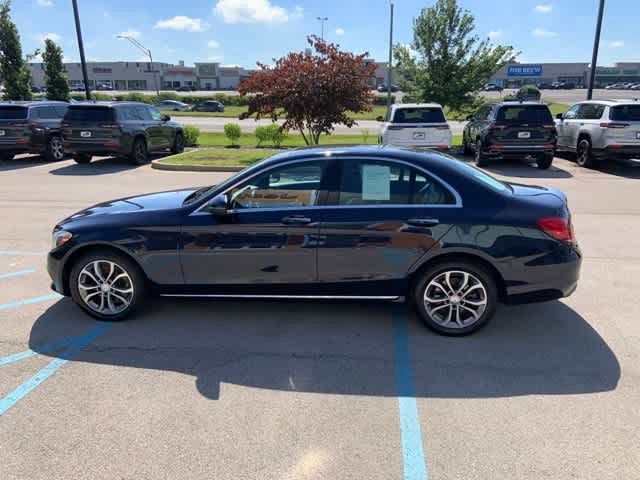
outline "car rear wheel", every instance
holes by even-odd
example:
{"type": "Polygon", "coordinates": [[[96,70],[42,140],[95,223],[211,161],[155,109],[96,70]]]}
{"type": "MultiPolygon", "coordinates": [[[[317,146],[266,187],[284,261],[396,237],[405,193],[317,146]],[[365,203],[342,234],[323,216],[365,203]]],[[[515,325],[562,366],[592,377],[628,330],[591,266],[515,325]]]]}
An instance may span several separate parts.
{"type": "Polygon", "coordinates": [[[465,137],[463,140],[463,151],[464,155],[471,155],[473,154],[473,150],[471,148],[467,139],[465,137]]]}
{"type": "Polygon", "coordinates": [[[498,294],[496,285],[491,274],[480,266],[470,262],[461,261],[443,263],[432,267],[424,273],[414,290],[414,301],[421,318],[430,329],[440,334],[455,336],[461,336],[470,334],[485,326],[494,315],[497,303],[498,294]]]}
{"type": "Polygon", "coordinates": [[[130,158],[131,162],[137,165],[145,165],[148,161],[148,154],[147,145],[145,140],[141,138],[137,138],[134,142],[131,153],[130,158]]]}
{"type": "Polygon", "coordinates": [[[46,160],[51,162],[55,162],[63,160],[65,155],[64,150],[62,139],[59,135],[53,135],[48,139],[45,155],[46,160]]]}
{"type": "Polygon", "coordinates": [[[97,319],[107,321],[115,321],[122,320],[133,312],[143,302],[145,291],[145,280],[139,268],[126,257],[106,251],[89,254],[79,259],[72,267],[69,282],[72,299],[86,312],[97,319]]]}
{"type": "Polygon", "coordinates": [[[478,167],[484,167],[488,164],[486,156],[483,153],[483,147],[482,140],[478,139],[476,143],[475,154],[475,162],[478,167]]]}
{"type": "Polygon", "coordinates": [[[590,168],[594,166],[594,159],[592,153],[592,148],[591,143],[587,138],[582,138],[578,143],[576,154],[576,161],[579,166],[583,167],[590,168]]]}
{"type": "Polygon", "coordinates": [[[75,154],[77,155],[73,155],[73,159],[76,163],[81,164],[87,164],[91,162],[92,156],[87,154],[75,154]]]}
{"type": "Polygon", "coordinates": [[[177,133],[174,142],[171,152],[174,154],[178,154],[184,152],[184,137],[182,133],[177,133]]]}
{"type": "Polygon", "coordinates": [[[548,169],[552,165],[553,159],[553,155],[539,155],[536,159],[536,161],[538,168],[543,169],[548,169]]]}

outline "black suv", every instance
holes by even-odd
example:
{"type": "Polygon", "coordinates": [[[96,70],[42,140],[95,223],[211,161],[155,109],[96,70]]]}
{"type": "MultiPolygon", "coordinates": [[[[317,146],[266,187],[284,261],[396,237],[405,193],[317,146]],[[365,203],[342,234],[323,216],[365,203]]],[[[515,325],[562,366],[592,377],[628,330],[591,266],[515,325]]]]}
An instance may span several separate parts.
{"type": "Polygon", "coordinates": [[[61,122],[69,106],[66,102],[38,101],[36,102],[0,102],[0,160],[11,160],[16,154],[25,153],[32,153],[41,154],[49,161],[61,161],[64,157],[64,151],[60,132],[61,122]]]}
{"type": "Polygon", "coordinates": [[[169,150],[173,153],[181,153],[184,149],[184,136],[181,126],[153,107],[141,102],[113,102],[90,102],[71,105],[62,123],[62,129],[65,152],[69,153],[77,163],[87,163],[91,161],[92,156],[117,156],[126,157],[139,166],[147,162],[149,153],[169,150]]]}
{"type": "Polygon", "coordinates": [[[463,144],[465,154],[474,154],[478,166],[485,166],[490,159],[525,158],[535,158],[539,168],[546,169],[550,167],[554,157],[557,141],[557,130],[551,113],[547,105],[537,102],[515,101],[507,101],[482,106],[475,115],[469,117],[463,132],[463,144]]]}

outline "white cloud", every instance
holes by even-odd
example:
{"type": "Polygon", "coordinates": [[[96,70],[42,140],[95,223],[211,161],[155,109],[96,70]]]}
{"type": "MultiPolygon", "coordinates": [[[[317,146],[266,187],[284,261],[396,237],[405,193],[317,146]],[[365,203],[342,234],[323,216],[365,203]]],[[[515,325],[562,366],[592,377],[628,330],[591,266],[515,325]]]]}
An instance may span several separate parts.
{"type": "Polygon", "coordinates": [[[53,0],[37,0],[37,4],[42,7],[51,7],[54,5],[53,0]]]}
{"type": "Polygon", "coordinates": [[[176,17],[158,21],[154,27],[156,29],[166,29],[183,31],[194,32],[200,32],[206,29],[206,24],[204,24],[200,18],[192,18],[185,16],[174,16],[176,17]]]}
{"type": "Polygon", "coordinates": [[[208,45],[208,48],[215,49],[219,48],[220,47],[220,43],[219,42],[214,40],[210,40],[207,45],[208,45]]]}
{"type": "Polygon", "coordinates": [[[37,40],[41,43],[45,43],[43,42],[47,39],[52,40],[52,41],[57,43],[61,41],[62,39],[61,35],[60,35],[56,33],[44,33],[46,34],[41,34],[37,36],[37,40]]]}
{"type": "Polygon", "coordinates": [[[534,9],[536,12],[543,13],[550,13],[553,9],[553,5],[551,4],[537,4],[534,9]]]}
{"type": "Polygon", "coordinates": [[[303,18],[304,16],[304,8],[300,6],[296,6],[293,13],[292,18],[299,19],[303,18]]]}
{"type": "Polygon", "coordinates": [[[613,40],[615,41],[611,41],[607,42],[607,46],[611,48],[620,48],[624,47],[625,44],[624,41],[620,40],[613,40]]]}
{"type": "MultiPolygon", "coordinates": [[[[214,9],[215,12],[223,17],[225,23],[282,23],[288,21],[290,14],[285,8],[278,6],[272,4],[270,0],[219,0],[214,9]]],[[[296,7],[293,17],[301,16],[304,13],[302,7],[296,7]]]]}
{"type": "Polygon", "coordinates": [[[135,38],[137,39],[141,36],[141,32],[138,31],[133,29],[129,29],[127,30],[119,33],[115,36],[123,36],[135,38]]]}
{"type": "Polygon", "coordinates": [[[343,36],[345,34],[345,30],[342,28],[337,28],[335,32],[337,36],[343,36]]]}
{"type": "Polygon", "coordinates": [[[501,30],[493,30],[489,32],[488,37],[493,40],[498,39],[503,37],[503,31],[501,30]]]}
{"type": "Polygon", "coordinates": [[[219,55],[213,55],[208,57],[208,60],[214,62],[218,62],[222,60],[223,58],[223,56],[219,55]]]}
{"type": "Polygon", "coordinates": [[[556,32],[550,31],[540,28],[536,28],[532,31],[532,35],[536,37],[545,38],[552,38],[557,36],[558,35],[556,32]]]}

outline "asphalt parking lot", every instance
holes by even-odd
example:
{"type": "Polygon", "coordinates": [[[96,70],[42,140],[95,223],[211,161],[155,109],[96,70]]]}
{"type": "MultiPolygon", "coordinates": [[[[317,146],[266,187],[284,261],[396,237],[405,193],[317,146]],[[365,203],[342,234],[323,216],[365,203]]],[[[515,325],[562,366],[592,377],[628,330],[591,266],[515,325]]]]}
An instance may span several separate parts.
{"type": "Polygon", "coordinates": [[[228,174],[166,173],[106,158],[83,166],[70,161],[49,164],[30,156],[0,164],[0,386],[0,476],[2,480],[72,478],[111,479],[405,479],[634,479],[640,473],[640,312],[640,163],[606,165],[600,171],[580,169],[568,159],[557,159],[548,172],[515,162],[494,164],[489,171],[515,182],[551,185],[566,191],[585,258],[579,290],[569,299],[543,304],[500,308],[492,324],[471,338],[446,338],[429,333],[402,304],[204,301],[159,300],[131,321],[113,325],[96,323],[67,300],[51,294],[44,263],[55,222],[89,205],[130,194],[217,183],[228,174]]]}

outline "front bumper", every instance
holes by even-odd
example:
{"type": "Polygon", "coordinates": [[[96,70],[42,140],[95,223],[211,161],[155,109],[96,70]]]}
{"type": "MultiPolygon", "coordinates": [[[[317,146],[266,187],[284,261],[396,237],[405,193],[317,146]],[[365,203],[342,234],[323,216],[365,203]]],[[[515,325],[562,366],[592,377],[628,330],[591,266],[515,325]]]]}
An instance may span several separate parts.
{"type": "Polygon", "coordinates": [[[64,246],[50,251],[47,256],[47,271],[52,281],[51,289],[58,293],[65,296],[69,296],[70,294],[64,280],[64,272],[67,256],[69,249],[64,246]]]}

